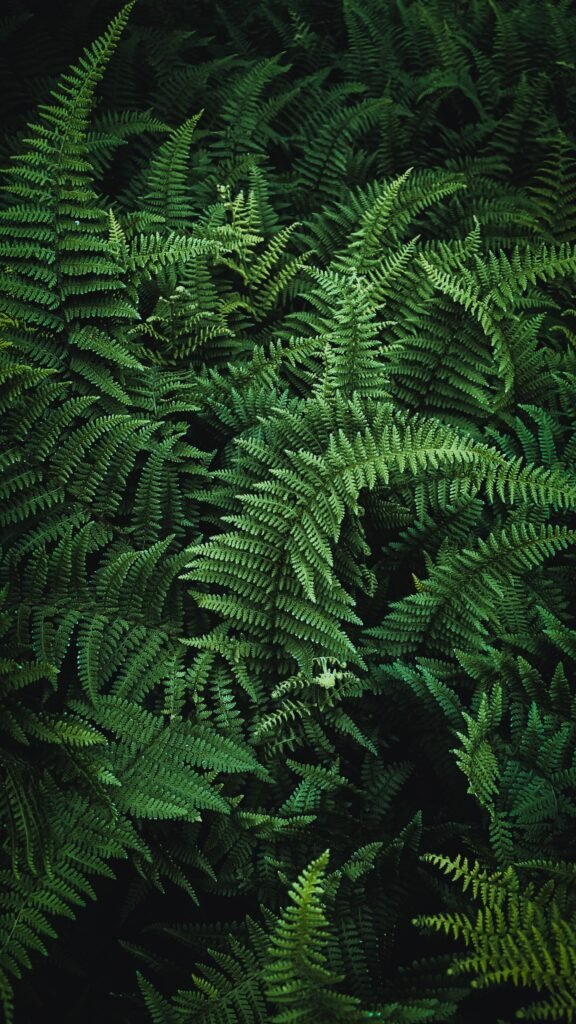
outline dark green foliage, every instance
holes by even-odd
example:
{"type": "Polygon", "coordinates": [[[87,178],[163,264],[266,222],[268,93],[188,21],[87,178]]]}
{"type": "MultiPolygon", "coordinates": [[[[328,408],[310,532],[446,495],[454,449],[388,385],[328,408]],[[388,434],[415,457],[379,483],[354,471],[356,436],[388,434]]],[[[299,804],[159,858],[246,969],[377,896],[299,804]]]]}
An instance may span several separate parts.
{"type": "Polygon", "coordinates": [[[574,597],[576,522],[576,136],[576,16],[567,0],[275,0],[250,4],[138,0],[117,13],[106,4],[64,5],[50,23],[14,9],[2,22],[6,82],[2,144],[5,184],[0,212],[1,595],[0,998],[7,1023],[108,1021],[112,1024],[325,1024],[379,1020],[394,1024],[576,1019],[576,629],[574,597]],[[95,943],[91,901],[122,965],[110,978],[95,943]]]}

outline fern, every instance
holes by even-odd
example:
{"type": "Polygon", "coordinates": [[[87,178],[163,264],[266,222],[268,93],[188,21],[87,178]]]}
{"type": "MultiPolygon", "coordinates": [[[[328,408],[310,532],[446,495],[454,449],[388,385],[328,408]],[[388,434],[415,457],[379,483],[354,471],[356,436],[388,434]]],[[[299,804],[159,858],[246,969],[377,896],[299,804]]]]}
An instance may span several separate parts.
{"type": "Polygon", "coordinates": [[[573,915],[567,916],[565,908],[554,899],[554,885],[552,880],[539,888],[532,882],[520,889],[520,878],[514,869],[492,874],[482,870],[477,862],[471,867],[466,860],[425,855],[425,860],[437,866],[456,881],[462,881],[464,890],[471,885],[474,896],[481,904],[474,922],[467,914],[424,915],[414,920],[417,925],[446,932],[463,939],[472,954],[455,960],[451,973],[471,972],[476,975],[471,985],[478,987],[510,981],[517,986],[530,986],[546,993],[547,997],[518,1012],[517,1018],[527,1020],[573,1020],[575,1004],[574,981],[575,951],[573,915]]]}
{"type": "MultiPolygon", "coordinates": [[[[280,918],[271,938],[270,962],[265,971],[264,978],[268,999],[289,1009],[290,1018],[303,1021],[314,1021],[320,1013],[326,1020],[361,1020],[366,1018],[360,1011],[356,1000],[332,990],[332,986],[340,979],[325,966],[326,960],[324,949],[327,943],[326,927],[327,923],[320,901],[322,873],[327,863],[327,853],[323,855],[306,868],[289,894],[295,906],[289,906],[280,918]]],[[[277,1023],[288,1019],[286,1010],[282,1010],[272,1018],[277,1023]]]]}
{"type": "Polygon", "coordinates": [[[500,1023],[540,987],[526,1020],[574,1017],[575,640],[573,594],[575,523],[573,125],[576,20],[567,0],[482,3],[477,0],[301,0],[199,5],[142,1],[121,11],[77,60],[74,41],[100,32],[95,5],[58,10],[58,21],[9,14],[2,27],[5,183],[0,212],[0,451],[2,631],[0,769],[1,995],[10,1024],[65,1010],[71,1024],[93,1011],[132,1024],[147,1014],[154,1021],[465,1021],[476,1012],[500,1023]],[[91,899],[110,941],[122,938],[113,978],[92,943],[91,899]],[[414,918],[445,935],[443,951],[407,925],[414,918]],[[464,882],[463,894],[428,870],[429,862],[464,882]]]}
{"type": "Polygon", "coordinates": [[[40,119],[31,129],[27,151],[14,157],[7,186],[11,204],[2,214],[0,224],[3,264],[0,286],[9,301],[8,312],[30,326],[56,330],[88,319],[134,317],[134,312],[128,301],[122,297],[122,285],[115,262],[102,235],[104,215],[99,208],[91,183],[90,166],[86,159],[86,136],[95,90],[128,19],[133,4],[128,4],[113,21],[107,31],[84,55],[77,67],[72,68],[53,94],[53,104],[40,106],[40,119]]]}

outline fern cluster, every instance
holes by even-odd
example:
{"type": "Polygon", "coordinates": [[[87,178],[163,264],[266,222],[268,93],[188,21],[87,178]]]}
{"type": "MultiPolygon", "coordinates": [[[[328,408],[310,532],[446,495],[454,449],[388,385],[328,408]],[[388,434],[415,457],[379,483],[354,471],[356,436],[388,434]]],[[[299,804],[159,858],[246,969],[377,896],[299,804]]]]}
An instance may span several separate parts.
{"type": "Polygon", "coordinates": [[[53,1012],[68,1024],[109,1019],[121,1024],[325,1024],[382,1020],[389,1024],[576,1019],[576,620],[576,316],[576,17],[567,0],[276,0],[241,4],[130,2],[120,12],[93,4],[66,7],[49,23],[16,9],[2,21],[6,76],[0,216],[1,592],[0,998],[7,1024],[31,1024],[53,1012]],[[95,912],[121,966],[108,971],[95,954],[95,912]]]}

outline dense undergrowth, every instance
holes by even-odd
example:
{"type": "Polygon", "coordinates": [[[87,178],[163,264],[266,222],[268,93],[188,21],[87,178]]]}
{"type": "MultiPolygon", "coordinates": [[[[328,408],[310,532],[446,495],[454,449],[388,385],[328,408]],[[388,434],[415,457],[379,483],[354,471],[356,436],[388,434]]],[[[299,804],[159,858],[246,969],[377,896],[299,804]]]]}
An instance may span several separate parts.
{"type": "Polygon", "coordinates": [[[129,1024],[326,1024],[377,1019],[393,1024],[576,1020],[576,308],[576,16],[566,0],[304,0],[211,4],[138,0],[118,13],[102,2],[27,14],[18,5],[2,20],[4,197],[0,213],[2,627],[0,990],[6,1021],[129,1024]]]}

